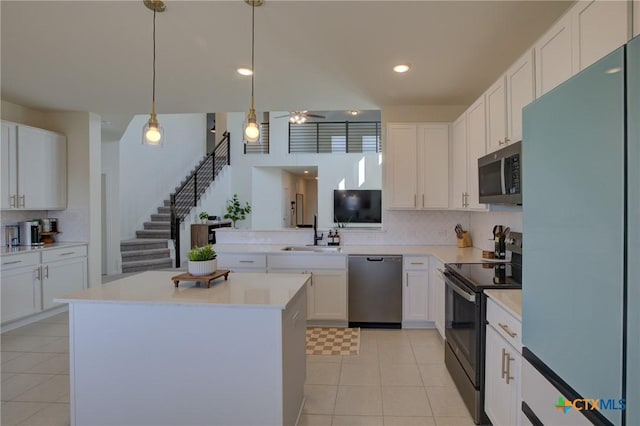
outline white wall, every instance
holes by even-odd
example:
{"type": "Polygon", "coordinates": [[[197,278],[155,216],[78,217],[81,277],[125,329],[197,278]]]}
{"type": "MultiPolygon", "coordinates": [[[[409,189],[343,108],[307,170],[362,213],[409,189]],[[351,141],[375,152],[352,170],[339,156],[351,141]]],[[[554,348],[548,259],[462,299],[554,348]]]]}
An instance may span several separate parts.
{"type": "Polygon", "coordinates": [[[107,250],[106,255],[107,264],[106,269],[108,275],[117,274],[121,272],[120,231],[120,178],[119,152],[119,140],[117,141],[103,141],[101,145],[102,151],[102,173],[106,175],[106,200],[107,214],[103,219],[106,223],[107,238],[106,245],[107,250]]]}
{"type": "Polygon", "coordinates": [[[135,231],[141,229],[144,222],[150,220],[149,215],[156,212],[157,208],[190,172],[193,167],[204,155],[206,148],[206,114],[172,114],[168,115],[159,115],[158,119],[165,130],[163,148],[146,146],[141,144],[142,129],[148,117],[147,115],[138,115],[133,118],[120,141],[119,157],[120,169],[120,238],[123,240],[135,238],[135,231]]]}

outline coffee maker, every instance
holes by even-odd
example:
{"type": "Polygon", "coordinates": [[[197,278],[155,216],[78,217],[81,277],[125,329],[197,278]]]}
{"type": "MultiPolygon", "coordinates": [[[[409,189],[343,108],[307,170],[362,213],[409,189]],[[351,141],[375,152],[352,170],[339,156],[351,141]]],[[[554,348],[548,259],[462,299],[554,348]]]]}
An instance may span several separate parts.
{"type": "Polygon", "coordinates": [[[20,246],[36,246],[45,245],[40,240],[40,223],[36,221],[27,221],[21,222],[19,224],[20,246]]]}

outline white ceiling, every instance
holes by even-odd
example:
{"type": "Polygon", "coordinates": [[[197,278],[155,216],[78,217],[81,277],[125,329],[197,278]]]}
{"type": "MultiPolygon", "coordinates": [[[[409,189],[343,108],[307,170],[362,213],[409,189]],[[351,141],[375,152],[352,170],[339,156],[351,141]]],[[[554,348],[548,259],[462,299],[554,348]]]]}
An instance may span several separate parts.
{"type": "MultiPolygon", "coordinates": [[[[286,1],[266,0],[263,6],[256,9],[255,99],[257,111],[305,109],[312,110],[378,109],[392,105],[468,105],[487,87],[570,6],[572,2],[526,1],[286,1]],[[412,64],[411,72],[401,75],[391,72],[392,65],[403,62],[412,64]]],[[[1,95],[4,100],[39,109],[92,111],[108,120],[151,112],[152,13],[139,1],[10,1],[1,0],[1,95]]],[[[242,1],[180,1],[167,1],[167,11],[157,16],[157,113],[196,113],[248,110],[251,80],[234,72],[238,66],[250,66],[251,8],[242,1]]]]}

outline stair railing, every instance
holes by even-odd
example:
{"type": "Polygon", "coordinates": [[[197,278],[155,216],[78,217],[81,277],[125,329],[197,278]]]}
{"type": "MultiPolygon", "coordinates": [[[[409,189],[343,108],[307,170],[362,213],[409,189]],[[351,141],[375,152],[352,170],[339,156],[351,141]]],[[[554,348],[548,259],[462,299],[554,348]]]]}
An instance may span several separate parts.
{"type": "Polygon", "coordinates": [[[217,144],[212,152],[207,155],[200,164],[178,188],[170,196],[171,224],[171,239],[174,240],[175,254],[175,264],[177,268],[181,266],[180,255],[180,225],[190,212],[192,208],[197,206],[197,202],[223,168],[227,165],[230,165],[230,132],[225,132],[221,141],[217,144]]]}

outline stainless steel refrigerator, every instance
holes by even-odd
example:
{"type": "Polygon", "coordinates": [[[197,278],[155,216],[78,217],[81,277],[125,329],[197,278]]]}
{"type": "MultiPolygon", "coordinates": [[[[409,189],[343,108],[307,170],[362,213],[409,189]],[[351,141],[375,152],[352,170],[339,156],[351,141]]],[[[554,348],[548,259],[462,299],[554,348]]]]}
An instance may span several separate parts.
{"type": "MultiPolygon", "coordinates": [[[[523,265],[523,357],[559,391],[549,395],[549,409],[553,410],[559,395],[568,400],[579,398],[601,399],[607,402],[597,408],[579,411],[595,424],[640,425],[640,39],[636,38],[535,101],[523,110],[523,230],[527,255],[523,265]]],[[[523,381],[523,396],[528,385],[523,381]]]]}

